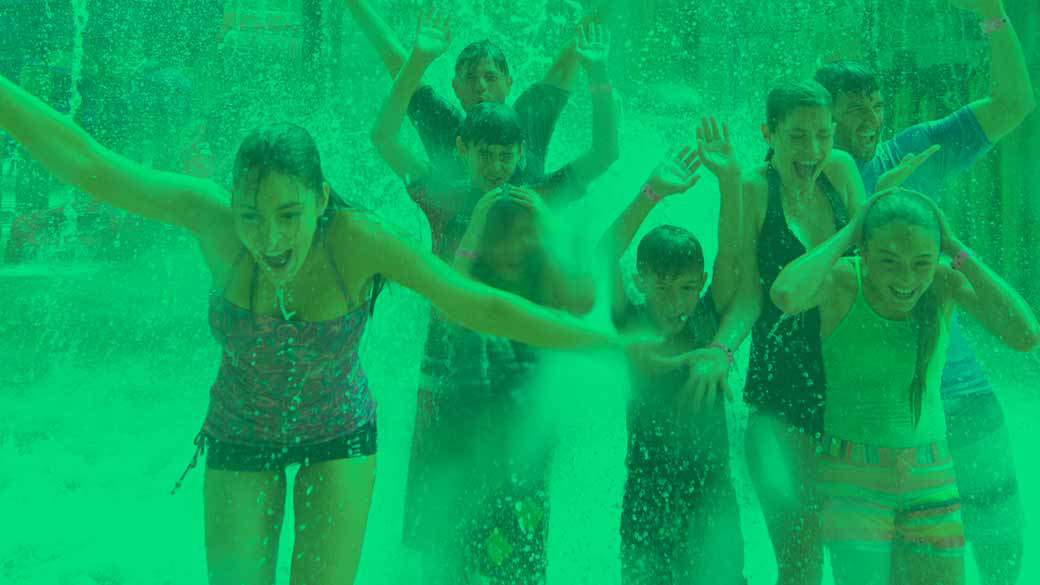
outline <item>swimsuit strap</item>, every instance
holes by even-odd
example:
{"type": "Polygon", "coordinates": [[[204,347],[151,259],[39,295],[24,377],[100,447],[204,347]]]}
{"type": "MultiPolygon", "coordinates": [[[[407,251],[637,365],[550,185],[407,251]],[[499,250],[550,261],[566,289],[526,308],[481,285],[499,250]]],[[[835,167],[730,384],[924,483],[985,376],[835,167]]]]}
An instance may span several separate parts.
{"type": "Polygon", "coordinates": [[[336,281],[346,301],[350,303],[351,298],[349,290],[335,260],[334,254],[329,246],[325,225],[324,222],[321,228],[321,238],[335,276],[336,281]]]}
{"type": "Polygon", "coordinates": [[[826,174],[821,172],[820,179],[824,194],[831,206],[833,212],[836,228],[840,230],[848,223],[848,212],[846,206],[838,195],[837,190],[826,174]]]}

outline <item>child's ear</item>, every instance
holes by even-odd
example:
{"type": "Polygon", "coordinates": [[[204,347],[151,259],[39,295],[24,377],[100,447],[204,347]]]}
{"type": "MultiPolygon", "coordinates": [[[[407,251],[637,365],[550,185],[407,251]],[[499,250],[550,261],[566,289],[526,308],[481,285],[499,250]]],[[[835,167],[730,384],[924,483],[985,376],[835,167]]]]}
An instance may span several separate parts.
{"type": "Polygon", "coordinates": [[[456,143],[457,151],[460,156],[465,157],[467,149],[465,144],[463,141],[461,136],[456,136],[456,143]]]}

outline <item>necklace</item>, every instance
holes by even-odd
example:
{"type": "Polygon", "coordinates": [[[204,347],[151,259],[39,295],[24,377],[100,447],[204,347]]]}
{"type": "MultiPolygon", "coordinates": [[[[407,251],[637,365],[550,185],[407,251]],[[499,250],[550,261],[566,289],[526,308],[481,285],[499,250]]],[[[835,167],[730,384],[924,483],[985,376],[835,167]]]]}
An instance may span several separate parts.
{"type": "Polygon", "coordinates": [[[283,318],[287,321],[291,319],[296,313],[296,311],[289,312],[286,308],[285,297],[285,290],[281,287],[276,287],[275,292],[283,318]]]}

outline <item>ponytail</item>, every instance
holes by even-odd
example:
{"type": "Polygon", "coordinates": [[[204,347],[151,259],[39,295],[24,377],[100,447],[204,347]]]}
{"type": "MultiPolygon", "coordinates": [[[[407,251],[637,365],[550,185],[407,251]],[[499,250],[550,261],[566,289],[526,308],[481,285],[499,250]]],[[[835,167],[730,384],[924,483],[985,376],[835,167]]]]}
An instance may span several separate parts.
{"type": "Polygon", "coordinates": [[[910,405],[913,423],[915,428],[920,420],[923,400],[923,396],[927,388],[929,366],[937,346],[940,331],[939,308],[933,288],[929,287],[919,300],[912,311],[911,318],[917,325],[918,333],[918,350],[914,376],[910,388],[910,405]]]}

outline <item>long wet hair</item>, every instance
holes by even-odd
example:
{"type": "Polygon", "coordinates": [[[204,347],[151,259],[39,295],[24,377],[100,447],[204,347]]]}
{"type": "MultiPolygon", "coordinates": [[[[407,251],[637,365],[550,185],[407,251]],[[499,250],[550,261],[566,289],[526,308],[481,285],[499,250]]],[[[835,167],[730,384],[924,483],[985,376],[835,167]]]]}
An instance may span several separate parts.
{"type": "MultiPolygon", "coordinates": [[[[941,236],[940,225],[934,210],[924,199],[925,195],[906,189],[898,188],[871,206],[864,221],[862,231],[864,243],[868,245],[877,229],[895,222],[900,222],[934,231],[937,243],[941,236]]],[[[915,305],[911,313],[911,319],[917,324],[918,330],[917,358],[914,376],[910,389],[910,406],[914,427],[918,424],[921,415],[923,396],[927,386],[927,376],[930,362],[937,347],[940,331],[940,318],[938,302],[932,286],[929,286],[915,305]]]]}
{"type": "MultiPolygon", "coordinates": [[[[306,188],[313,191],[319,199],[326,182],[316,142],[306,129],[298,125],[286,122],[264,124],[254,129],[244,138],[237,152],[232,171],[232,183],[235,189],[250,187],[257,193],[265,177],[273,172],[295,179],[306,188]]],[[[330,186],[329,202],[318,222],[316,234],[322,238],[326,237],[327,224],[342,210],[359,210],[357,206],[351,205],[330,186]]],[[[370,313],[374,312],[375,300],[385,284],[383,277],[377,274],[373,278],[369,307],[370,313]]],[[[253,309],[252,289],[250,295],[250,310],[253,309]]]]}
{"type": "MultiPolygon", "coordinates": [[[[775,132],[782,122],[796,109],[806,107],[821,107],[829,109],[833,106],[833,98],[829,91],[816,81],[809,80],[798,82],[787,82],[773,88],[768,95],[766,105],[766,123],[771,133],[775,132]]],[[[772,160],[775,150],[770,146],[765,159],[767,162],[772,160]]]]}
{"type": "Polygon", "coordinates": [[[533,254],[526,259],[525,274],[518,290],[512,290],[512,284],[502,283],[483,253],[486,248],[501,241],[517,221],[531,216],[531,211],[517,202],[505,198],[493,203],[487,214],[486,227],[481,239],[481,249],[477,250],[477,256],[474,261],[472,271],[473,276],[488,285],[517,294],[533,302],[541,304],[545,299],[545,293],[542,289],[542,272],[545,266],[543,254],[533,254]]]}

